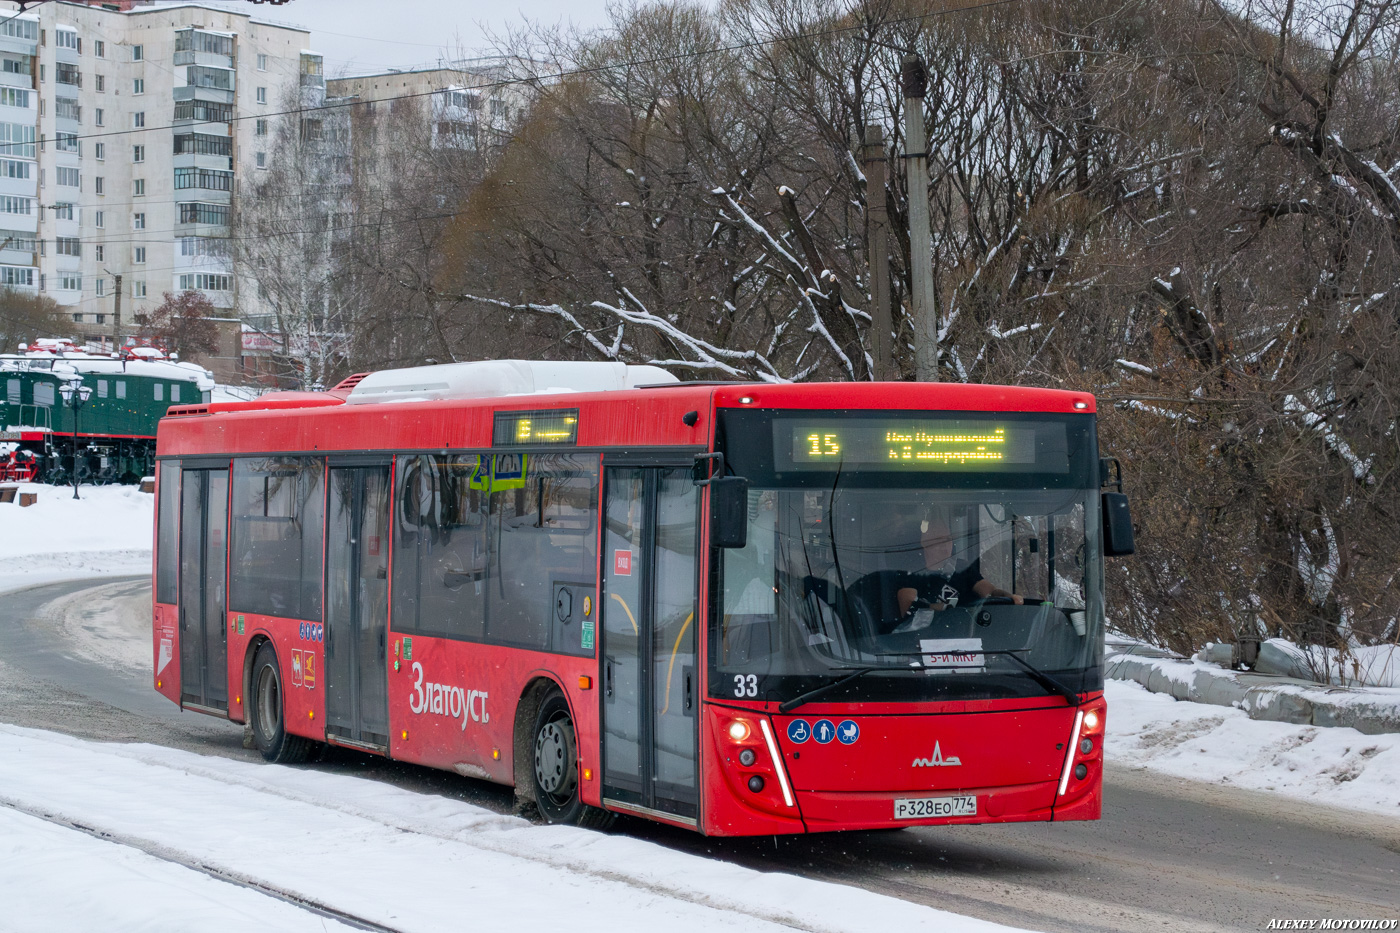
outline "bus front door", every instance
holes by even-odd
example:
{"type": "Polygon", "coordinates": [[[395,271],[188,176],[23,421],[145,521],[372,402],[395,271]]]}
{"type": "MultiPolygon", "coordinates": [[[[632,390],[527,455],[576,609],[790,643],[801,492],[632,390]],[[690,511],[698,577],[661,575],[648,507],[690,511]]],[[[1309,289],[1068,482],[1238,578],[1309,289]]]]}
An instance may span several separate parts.
{"type": "Polygon", "coordinates": [[[698,493],[687,466],[608,466],[605,479],[606,513],[602,615],[603,798],[608,805],[694,825],[698,815],[697,531],[698,493]]]}
{"type": "Polygon", "coordinates": [[[327,738],[337,743],[383,751],[389,746],[387,698],[387,656],[389,485],[389,465],[330,466],[326,561],[326,605],[325,655],[327,738]]]}
{"type": "Polygon", "coordinates": [[[179,613],[181,680],[181,705],[211,712],[226,712],[228,707],[227,634],[225,613],[226,547],[229,477],[227,466],[219,469],[186,469],[182,471],[179,547],[179,613]]]}

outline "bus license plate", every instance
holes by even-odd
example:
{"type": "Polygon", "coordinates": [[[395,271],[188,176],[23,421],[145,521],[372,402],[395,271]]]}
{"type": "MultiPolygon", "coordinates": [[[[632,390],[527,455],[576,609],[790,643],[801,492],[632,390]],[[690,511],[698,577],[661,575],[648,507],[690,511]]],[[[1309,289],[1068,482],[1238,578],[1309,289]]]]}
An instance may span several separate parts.
{"type": "Polygon", "coordinates": [[[894,819],[918,819],[977,815],[977,799],[975,795],[922,798],[894,799],[894,819]]]}

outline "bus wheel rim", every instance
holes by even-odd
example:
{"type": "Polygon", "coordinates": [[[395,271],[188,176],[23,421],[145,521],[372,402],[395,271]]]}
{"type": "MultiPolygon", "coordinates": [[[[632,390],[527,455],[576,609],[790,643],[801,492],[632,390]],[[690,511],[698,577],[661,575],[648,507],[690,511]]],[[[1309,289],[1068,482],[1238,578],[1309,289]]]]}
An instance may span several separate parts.
{"type": "Polygon", "coordinates": [[[259,723],[265,735],[270,738],[276,733],[280,718],[280,707],[276,674],[270,666],[264,666],[259,679],[258,702],[258,713],[259,723]]]}
{"type": "Polygon", "coordinates": [[[552,797],[566,796],[569,790],[566,786],[569,769],[570,744],[567,732],[569,725],[568,719],[555,719],[545,724],[540,730],[535,745],[535,772],[540,788],[552,797]]]}

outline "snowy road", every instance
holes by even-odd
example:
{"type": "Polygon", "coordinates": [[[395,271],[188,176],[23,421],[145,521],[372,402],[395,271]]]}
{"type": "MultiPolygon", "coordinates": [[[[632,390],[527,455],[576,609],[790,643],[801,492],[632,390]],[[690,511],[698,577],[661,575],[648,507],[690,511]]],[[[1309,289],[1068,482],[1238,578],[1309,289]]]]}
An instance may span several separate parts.
{"type": "MultiPolygon", "coordinates": [[[[1262,930],[1272,917],[1400,917],[1400,824],[1262,793],[1217,788],[1159,774],[1110,767],[1103,821],[1085,824],[981,826],[774,840],[712,840],[650,824],[625,823],[626,837],[660,843],[673,852],[709,855],[739,866],[852,884],[899,899],[1024,928],[1054,930],[1262,930]]],[[[52,584],[0,597],[0,721],[86,737],[150,743],[222,758],[242,777],[270,769],[242,746],[242,728],[178,710],[152,692],[147,684],[146,581],[52,584]]],[[[387,799],[406,790],[440,794],[452,805],[508,814],[512,797],[506,789],[438,772],[337,751],[303,777],[309,781],[352,781],[387,799]]],[[[66,839],[76,860],[100,841],[66,839]]],[[[12,809],[4,823],[34,819],[12,809]]],[[[147,756],[179,754],[154,748],[147,756]]]]}

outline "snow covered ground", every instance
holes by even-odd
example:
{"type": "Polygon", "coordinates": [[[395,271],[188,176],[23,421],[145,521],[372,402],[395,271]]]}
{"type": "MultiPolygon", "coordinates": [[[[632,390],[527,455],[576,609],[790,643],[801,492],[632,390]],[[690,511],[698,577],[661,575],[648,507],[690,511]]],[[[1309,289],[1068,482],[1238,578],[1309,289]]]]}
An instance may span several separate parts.
{"type": "Polygon", "coordinates": [[[926,931],[944,933],[993,933],[1012,929],[853,888],[748,868],[679,852],[645,841],[566,827],[540,826],[461,802],[316,770],[254,764],[146,745],[103,744],[0,724],[0,887],[6,903],[0,926],[17,929],[213,930],[246,920],[275,931],[342,928],[327,919],[276,896],[333,907],[359,919],[406,931],[455,929],[609,931],[926,931]],[[252,882],[257,891],[228,880],[252,882]]]}
{"type": "MultiPolygon", "coordinates": [[[[270,930],[339,929],[344,926],[305,905],[322,904],[398,930],[439,929],[470,922],[487,929],[535,929],[551,923],[579,929],[899,930],[988,931],[1009,929],[842,886],[752,870],[629,838],[533,824],[456,801],[323,771],[251,764],[147,745],[101,744],[0,724],[0,894],[6,905],[0,927],[22,929],[223,929],[244,919],[270,930]],[[85,879],[76,894],[71,877],[85,879]]],[[[1253,789],[1400,818],[1400,737],[1255,721],[1236,709],[1175,701],[1128,682],[1110,681],[1107,754],[1113,763],[1221,785],[1253,789]]],[[[65,489],[31,485],[40,501],[31,508],[0,504],[0,591],[54,580],[149,572],[154,497],[129,487],[83,488],[80,503],[65,489]]]]}
{"type": "Polygon", "coordinates": [[[1266,791],[1325,804],[1379,813],[1400,820],[1400,734],[1365,735],[1351,728],[1325,728],[1252,720],[1240,709],[1178,701],[1165,694],[1152,693],[1135,682],[1110,680],[1105,688],[1109,705],[1105,751],[1110,762],[1221,785],[1266,791]]]}
{"type": "Polygon", "coordinates": [[[38,502],[22,509],[17,503],[0,504],[0,591],[58,580],[151,572],[154,496],[133,486],[81,486],[78,501],[73,500],[71,487],[56,487],[38,484],[21,484],[20,491],[38,494],[38,502]]]}

